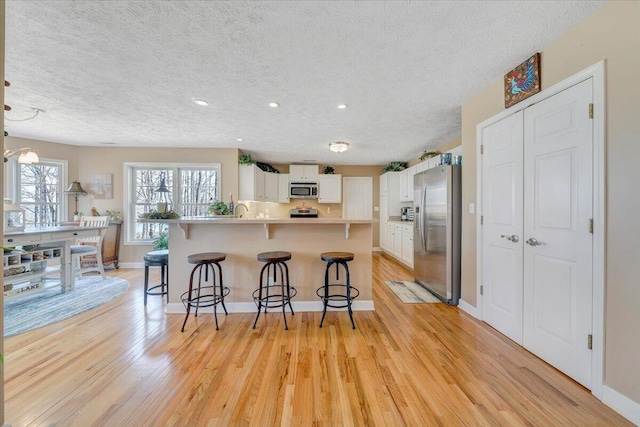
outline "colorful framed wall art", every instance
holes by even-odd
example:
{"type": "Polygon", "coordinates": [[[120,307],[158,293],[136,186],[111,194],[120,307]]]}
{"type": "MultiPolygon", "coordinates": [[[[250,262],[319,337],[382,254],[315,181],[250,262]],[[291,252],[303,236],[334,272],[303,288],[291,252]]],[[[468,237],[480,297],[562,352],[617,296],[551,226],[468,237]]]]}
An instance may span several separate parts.
{"type": "Polygon", "coordinates": [[[540,58],[540,54],[537,53],[519,65],[504,76],[504,89],[505,109],[541,91],[540,58]]]}

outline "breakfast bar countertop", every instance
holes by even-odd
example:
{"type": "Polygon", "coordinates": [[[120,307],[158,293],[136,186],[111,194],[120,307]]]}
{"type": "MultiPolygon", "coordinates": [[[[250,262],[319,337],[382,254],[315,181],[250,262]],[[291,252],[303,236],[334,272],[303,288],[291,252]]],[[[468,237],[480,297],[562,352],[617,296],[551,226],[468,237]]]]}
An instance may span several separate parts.
{"type": "Polygon", "coordinates": [[[379,221],[376,219],[347,219],[334,217],[318,218],[237,218],[230,216],[220,216],[216,217],[183,217],[176,219],[139,219],[140,222],[156,222],[180,224],[200,224],[204,223],[219,224],[369,224],[379,221]]]}

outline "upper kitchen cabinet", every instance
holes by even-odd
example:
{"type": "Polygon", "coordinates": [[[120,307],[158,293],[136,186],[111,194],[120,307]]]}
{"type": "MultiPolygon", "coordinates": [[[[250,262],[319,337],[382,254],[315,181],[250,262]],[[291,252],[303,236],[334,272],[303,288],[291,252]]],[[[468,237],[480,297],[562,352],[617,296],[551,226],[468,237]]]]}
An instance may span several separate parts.
{"type": "Polygon", "coordinates": [[[239,200],[257,201],[261,202],[265,201],[265,172],[254,165],[239,165],[239,200]]]}
{"type": "Polygon", "coordinates": [[[263,201],[268,202],[279,202],[279,174],[266,172],[263,172],[264,176],[264,197],[263,201]]]}
{"type": "Polygon", "coordinates": [[[318,175],[318,203],[342,203],[342,176],[339,174],[324,174],[322,175],[318,175]]]}
{"type": "Polygon", "coordinates": [[[319,165],[290,165],[289,173],[290,177],[290,182],[294,183],[307,182],[314,183],[318,182],[318,177],[319,165]]]}
{"type": "Polygon", "coordinates": [[[406,201],[413,201],[413,176],[416,172],[417,167],[415,165],[400,172],[399,185],[399,201],[403,202],[406,201]]]}
{"type": "Polygon", "coordinates": [[[399,185],[399,180],[400,172],[387,172],[380,176],[380,197],[396,195],[396,190],[399,185]]]}
{"type": "Polygon", "coordinates": [[[289,203],[290,201],[289,195],[290,195],[289,185],[290,181],[289,178],[289,174],[277,174],[278,178],[278,202],[283,203],[289,203]]]}

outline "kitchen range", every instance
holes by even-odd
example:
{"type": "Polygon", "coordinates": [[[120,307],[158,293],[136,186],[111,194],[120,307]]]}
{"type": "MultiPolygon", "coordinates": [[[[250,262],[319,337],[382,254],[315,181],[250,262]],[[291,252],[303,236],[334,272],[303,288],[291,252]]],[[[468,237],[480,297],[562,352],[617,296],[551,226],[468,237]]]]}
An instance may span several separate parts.
{"type": "Polygon", "coordinates": [[[318,216],[318,210],[310,207],[306,207],[302,206],[304,207],[299,207],[290,210],[290,218],[317,218],[318,216]]]}

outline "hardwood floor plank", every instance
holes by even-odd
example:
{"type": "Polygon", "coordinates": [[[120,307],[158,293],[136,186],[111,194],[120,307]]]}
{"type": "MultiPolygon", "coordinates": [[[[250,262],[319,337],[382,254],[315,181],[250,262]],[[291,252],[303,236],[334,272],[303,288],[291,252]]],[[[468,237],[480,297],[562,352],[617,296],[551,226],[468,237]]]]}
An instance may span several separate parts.
{"type": "MultiPolygon", "coordinates": [[[[220,330],[216,331],[211,313],[189,318],[184,334],[180,332],[183,315],[165,315],[163,299],[149,296],[148,308],[143,308],[142,270],[109,270],[107,274],[127,279],[132,285],[123,296],[89,312],[5,340],[5,420],[15,426],[362,426],[627,426],[631,425],[573,381],[483,323],[454,308],[441,304],[403,304],[383,282],[387,280],[412,280],[412,272],[386,256],[375,253],[372,274],[375,312],[354,312],[357,330],[352,329],[346,312],[328,312],[322,329],[318,327],[321,313],[297,313],[288,317],[289,330],[285,332],[281,312],[276,311],[261,315],[256,330],[252,329],[254,314],[219,315],[220,330]]],[[[159,280],[158,272],[152,272],[152,280],[159,280]]]]}

